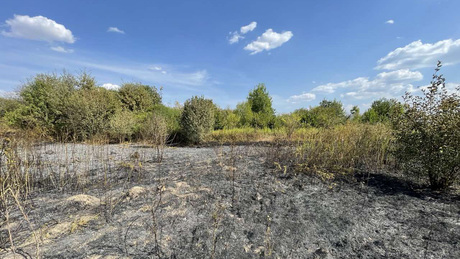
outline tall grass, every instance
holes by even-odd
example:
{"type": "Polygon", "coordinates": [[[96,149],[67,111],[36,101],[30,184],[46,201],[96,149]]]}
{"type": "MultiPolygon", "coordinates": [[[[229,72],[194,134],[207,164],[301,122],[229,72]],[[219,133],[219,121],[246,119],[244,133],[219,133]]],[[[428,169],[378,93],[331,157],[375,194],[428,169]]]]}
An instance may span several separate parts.
{"type": "Polygon", "coordinates": [[[394,160],[391,155],[392,143],[393,139],[391,130],[388,126],[381,124],[371,125],[350,123],[333,128],[325,129],[299,130],[294,136],[295,141],[288,145],[275,143],[270,146],[267,154],[269,163],[286,173],[289,172],[305,172],[315,173],[326,178],[332,178],[338,174],[347,174],[359,171],[364,171],[368,172],[381,170],[394,160]]]}

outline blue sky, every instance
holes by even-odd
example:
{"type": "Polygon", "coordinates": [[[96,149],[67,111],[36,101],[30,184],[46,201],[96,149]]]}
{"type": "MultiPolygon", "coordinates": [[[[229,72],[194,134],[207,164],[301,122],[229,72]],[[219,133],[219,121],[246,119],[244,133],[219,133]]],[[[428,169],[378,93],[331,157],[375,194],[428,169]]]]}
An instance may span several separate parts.
{"type": "Polygon", "coordinates": [[[259,83],[265,83],[273,99],[274,105],[278,113],[290,112],[297,108],[314,106],[324,99],[340,99],[347,109],[356,104],[365,109],[376,99],[383,97],[401,97],[405,91],[417,92],[420,87],[428,84],[438,58],[446,62],[443,71],[451,89],[460,81],[460,15],[460,0],[371,0],[275,1],[87,1],[80,0],[54,1],[2,1],[0,11],[0,90],[4,93],[16,90],[29,78],[38,73],[61,72],[65,69],[73,74],[86,69],[105,87],[115,87],[125,82],[135,81],[163,88],[164,103],[172,105],[177,101],[182,102],[194,95],[203,95],[212,99],[222,107],[232,107],[244,100],[251,89],[259,83]]]}

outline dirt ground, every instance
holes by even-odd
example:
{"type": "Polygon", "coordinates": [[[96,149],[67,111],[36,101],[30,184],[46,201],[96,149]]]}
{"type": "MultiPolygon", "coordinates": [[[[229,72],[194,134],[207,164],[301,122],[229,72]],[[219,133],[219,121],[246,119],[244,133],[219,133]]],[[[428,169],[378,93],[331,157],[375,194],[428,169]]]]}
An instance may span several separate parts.
{"type": "Polygon", "coordinates": [[[42,258],[352,258],[460,258],[460,197],[454,194],[435,194],[423,189],[413,189],[403,178],[388,174],[374,173],[360,177],[355,181],[323,182],[306,175],[285,175],[267,168],[264,158],[265,148],[248,146],[197,148],[166,148],[162,162],[158,163],[155,149],[132,145],[114,145],[98,146],[53,144],[37,147],[33,153],[36,164],[34,173],[43,175],[35,181],[41,188],[33,193],[24,206],[28,217],[27,221],[17,209],[11,210],[8,225],[2,216],[0,228],[0,258],[37,258],[37,245],[42,258]],[[14,248],[9,240],[8,228],[13,236],[14,248]]]}

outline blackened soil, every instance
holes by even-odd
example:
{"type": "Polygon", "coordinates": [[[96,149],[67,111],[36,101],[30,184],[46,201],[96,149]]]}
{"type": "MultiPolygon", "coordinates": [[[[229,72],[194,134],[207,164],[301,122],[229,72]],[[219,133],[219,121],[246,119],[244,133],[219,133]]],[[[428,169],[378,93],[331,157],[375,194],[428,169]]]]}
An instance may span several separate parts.
{"type": "MultiPolygon", "coordinates": [[[[267,168],[264,159],[265,149],[260,147],[167,148],[162,163],[156,161],[154,149],[132,146],[99,146],[95,156],[95,148],[82,145],[67,147],[70,159],[63,159],[62,146],[55,145],[38,151],[45,162],[61,161],[60,168],[68,174],[77,176],[65,178],[67,185],[38,192],[25,203],[30,223],[29,225],[17,210],[12,209],[10,219],[11,230],[14,236],[15,250],[25,256],[36,257],[36,242],[30,229],[34,229],[39,241],[39,255],[45,258],[437,258],[460,258],[460,201],[458,196],[414,190],[411,184],[399,177],[385,174],[366,174],[351,182],[324,183],[306,175],[286,177],[267,168]],[[85,159],[83,154],[93,154],[91,161],[85,159]],[[75,197],[86,198],[81,201],[75,197]]],[[[4,257],[13,258],[4,220],[0,229],[4,257]]],[[[51,174],[53,166],[45,167],[43,175],[51,174]]],[[[42,179],[42,186],[49,186],[52,181],[42,179]]]]}

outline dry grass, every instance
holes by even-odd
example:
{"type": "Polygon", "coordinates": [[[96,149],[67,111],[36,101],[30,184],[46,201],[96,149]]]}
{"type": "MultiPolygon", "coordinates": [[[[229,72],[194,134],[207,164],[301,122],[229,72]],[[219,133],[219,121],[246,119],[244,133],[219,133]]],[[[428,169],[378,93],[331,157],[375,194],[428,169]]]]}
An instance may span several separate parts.
{"type": "Polygon", "coordinates": [[[368,172],[381,170],[394,161],[391,155],[392,143],[393,139],[391,129],[387,126],[382,124],[374,125],[352,124],[346,124],[330,129],[322,129],[302,130],[295,133],[291,144],[287,145],[284,143],[273,143],[267,153],[269,157],[268,161],[284,173],[291,172],[314,172],[324,179],[331,179],[338,174],[349,174],[358,171],[364,171],[368,172]]]}

